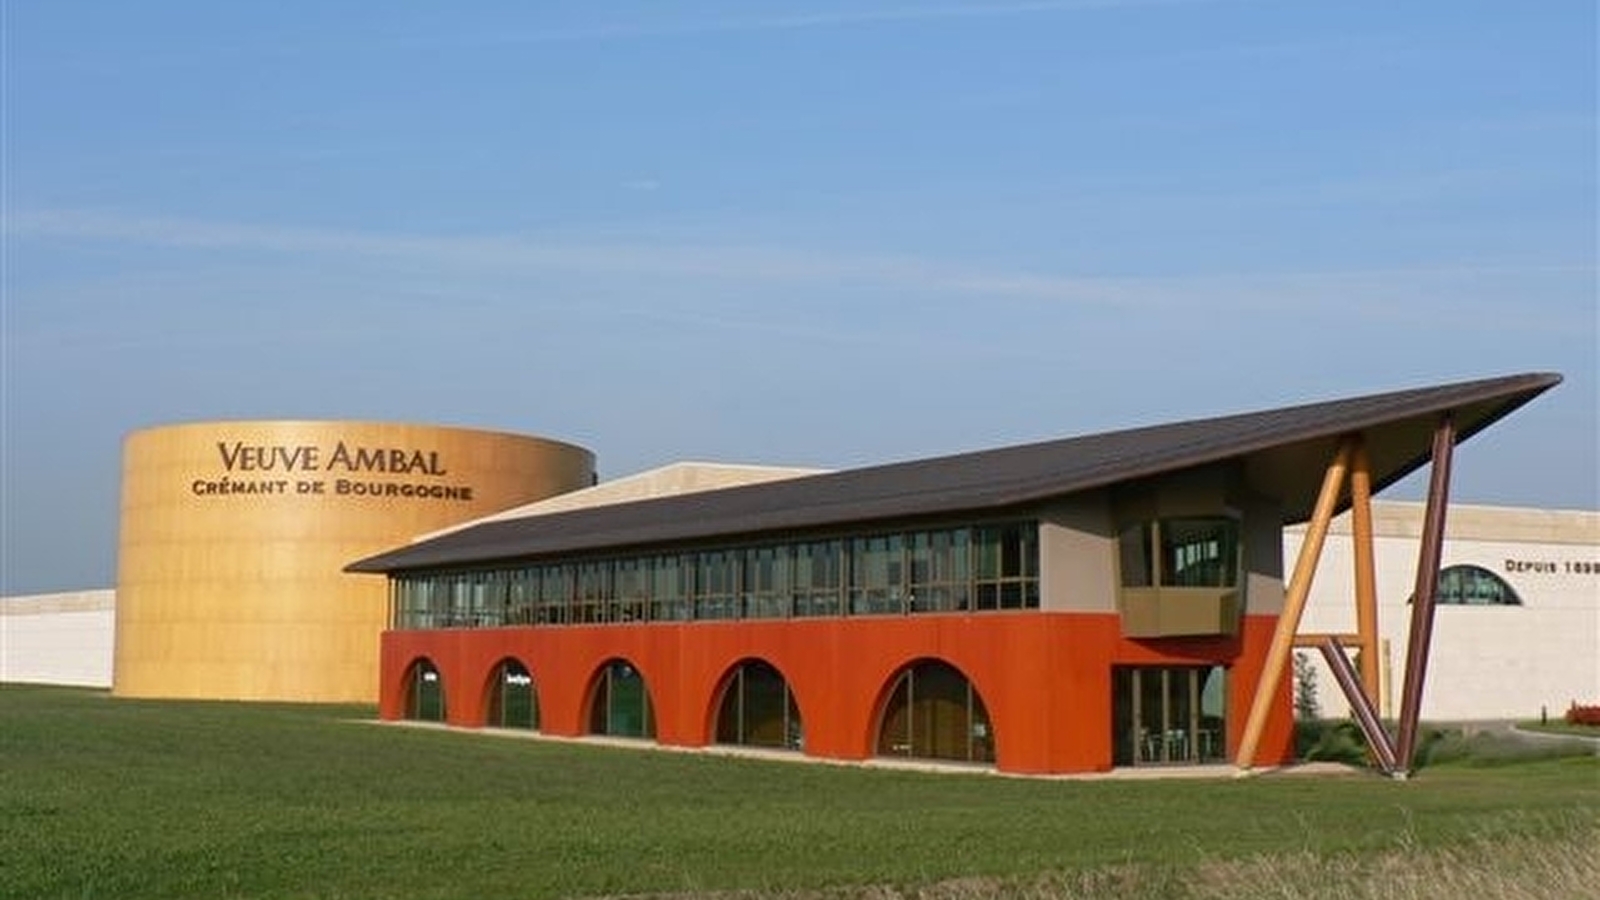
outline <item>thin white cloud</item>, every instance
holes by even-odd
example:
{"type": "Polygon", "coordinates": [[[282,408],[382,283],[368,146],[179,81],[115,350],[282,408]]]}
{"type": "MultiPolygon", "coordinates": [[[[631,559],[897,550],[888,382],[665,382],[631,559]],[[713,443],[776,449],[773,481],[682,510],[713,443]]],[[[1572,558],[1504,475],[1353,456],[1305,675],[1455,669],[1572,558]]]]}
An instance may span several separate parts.
{"type": "Polygon", "coordinates": [[[1331,310],[1372,321],[1448,324],[1456,328],[1489,321],[1497,328],[1549,327],[1541,317],[1507,319],[1502,314],[1507,293],[1536,279],[1555,286],[1544,293],[1559,303],[1563,286],[1573,297],[1593,287],[1596,270],[1594,262],[1449,265],[1291,272],[1251,272],[1134,276],[1074,275],[995,270],[915,256],[851,254],[733,243],[611,239],[580,240],[544,235],[421,236],[233,223],[74,210],[10,211],[3,224],[7,238],[105,242],[135,246],[339,260],[347,264],[375,260],[406,267],[408,280],[422,269],[439,281],[577,275],[598,283],[622,278],[675,279],[704,284],[788,286],[837,293],[857,289],[887,289],[926,303],[945,297],[1021,304],[1037,309],[1071,307],[1088,312],[1187,310],[1204,307],[1216,313],[1282,314],[1288,311],[1331,310]]]}

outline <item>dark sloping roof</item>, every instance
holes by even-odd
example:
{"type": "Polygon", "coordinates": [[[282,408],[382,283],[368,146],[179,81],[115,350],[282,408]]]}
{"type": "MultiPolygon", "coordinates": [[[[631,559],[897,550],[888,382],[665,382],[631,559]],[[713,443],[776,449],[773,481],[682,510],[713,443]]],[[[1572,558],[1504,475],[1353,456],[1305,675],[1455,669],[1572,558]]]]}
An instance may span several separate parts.
{"type": "Polygon", "coordinates": [[[480,564],[492,561],[828,527],[851,522],[891,520],[1010,507],[1229,459],[1243,459],[1256,488],[1282,499],[1288,523],[1307,517],[1326,465],[1341,434],[1364,433],[1376,491],[1427,463],[1432,433],[1440,414],[1451,413],[1462,441],[1561,381],[1559,374],[1533,373],[1430,387],[890,464],[766,483],[518,519],[487,522],[354,562],[348,572],[383,572],[480,564]]]}

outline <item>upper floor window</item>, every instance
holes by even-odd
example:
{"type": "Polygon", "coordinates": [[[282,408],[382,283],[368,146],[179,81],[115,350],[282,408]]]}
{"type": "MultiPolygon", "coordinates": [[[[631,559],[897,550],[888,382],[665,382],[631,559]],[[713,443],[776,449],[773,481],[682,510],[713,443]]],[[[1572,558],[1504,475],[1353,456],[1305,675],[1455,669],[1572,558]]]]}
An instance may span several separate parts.
{"type": "Polygon", "coordinates": [[[1456,605],[1496,605],[1519,606],[1523,603],[1512,587],[1494,572],[1476,565],[1464,564],[1447,567],[1440,570],[1436,603],[1456,605]]]}
{"type": "Polygon", "coordinates": [[[1123,587],[1175,587],[1230,588],[1237,584],[1239,568],[1239,522],[1230,516],[1170,518],[1132,524],[1124,528],[1119,535],[1119,554],[1123,587]]]}

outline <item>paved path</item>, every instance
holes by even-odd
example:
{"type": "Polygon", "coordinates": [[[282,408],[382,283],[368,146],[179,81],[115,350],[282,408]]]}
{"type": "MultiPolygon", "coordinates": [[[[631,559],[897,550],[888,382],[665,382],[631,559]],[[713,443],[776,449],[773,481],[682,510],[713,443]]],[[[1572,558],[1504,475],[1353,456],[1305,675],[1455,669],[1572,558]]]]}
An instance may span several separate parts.
{"type": "Polygon", "coordinates": [[[1581,742],[1590,744],[1600,751],[1600,734],[1593,735],[1547,732],[1529,729],[1514,724],[1509,727],[1508,731],[1519,737],[1541,742],[1556,741],[1581,742]]]}

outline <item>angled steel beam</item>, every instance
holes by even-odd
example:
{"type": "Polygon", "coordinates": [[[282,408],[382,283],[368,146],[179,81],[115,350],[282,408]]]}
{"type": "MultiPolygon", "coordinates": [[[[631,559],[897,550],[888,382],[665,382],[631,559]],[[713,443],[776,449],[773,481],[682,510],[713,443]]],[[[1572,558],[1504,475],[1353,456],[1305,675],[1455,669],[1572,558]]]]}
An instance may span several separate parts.
{"type": "Polygon", "coordinates": [[[1432,448],[1431,474],[1412,602],[1411,618],[1396,749],[1398,765],[1409,771],[1415,750],[1418,723],[1432,633],[1455,433],[1452,416],[1445,414],[1435,429],[1432,448]]]}
{"type": "Polygon", "coordinates": [[[1350,705],[1381,771],[1392,776],[1398,773],[1396,750],[1389,735],[1382,725],[1379,712],[1365,692],[1355,669],[1336,637],[1326,634],[1316,645],[1323,656],[1350,705]]]}
{"type": "Polygon", "coordinates": [[[1251,768],[1265,724],[1293,646],[1294,639],[1333,514],[1339,500],[1350,458],[1353,440],[1347,437],[1343,440],[1329,465],[1303,541],[1261,674],[1258,679],[1236,759],[1236,766],[1242,773],[1251,768]]]}

